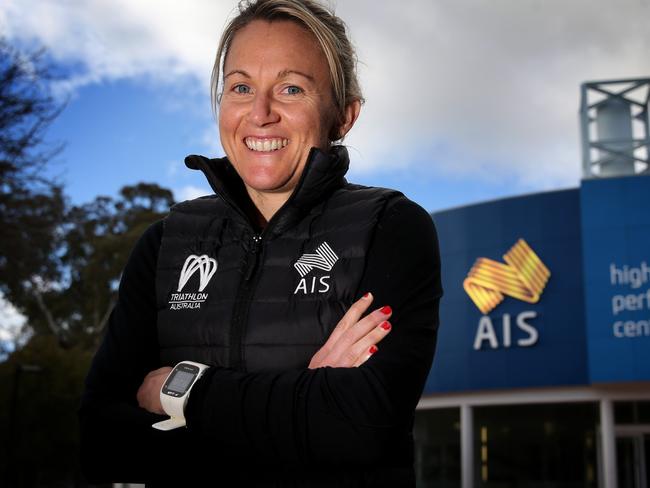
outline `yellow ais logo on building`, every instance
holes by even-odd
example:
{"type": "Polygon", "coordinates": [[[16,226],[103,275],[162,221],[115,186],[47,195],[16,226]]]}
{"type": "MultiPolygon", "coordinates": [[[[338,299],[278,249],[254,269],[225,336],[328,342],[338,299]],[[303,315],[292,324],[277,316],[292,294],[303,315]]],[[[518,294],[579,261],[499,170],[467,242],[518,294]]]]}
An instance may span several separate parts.
{"type": "MultiPolygon", "coordinates": [[[[463,283],[464,289],[474,303],[483,314],[480,320],[474,342],[474,350],[481,349],[486,342],[491,349],[499,348],[499,341],[491,318],[486,315],[497,307],[504,299],[506,295],[529,303],[537,303],[550,277],[550,272],[541,260],[524,239],[519,239],[503,256],[505,264],[486,258],[478,258],[472,267],[463,283]]],[[[527,336],[516,339],[516,345],[523,347],[531,346],[537,342],[538,336],[537,330],[529,321],[537,316],[536,311],[525,311],[516,316],[516,327],[527,336]]],[[[509,314],[503,314],[502,321],[501,345],[506,348],[511,347],[513,343],[512,336],[511,318],[509,314]]]]}
{"type": "Polygon", "coordinates": [[[505,264],[485,258],[478,258],[464,281],[463,286],[469,296],[482,313],[486,314],[493,310],[504,298],[504,294],[529,303],[537,303],[550,276],[550,272],[531,248],[522,238],[503,256],[505,264]]]}

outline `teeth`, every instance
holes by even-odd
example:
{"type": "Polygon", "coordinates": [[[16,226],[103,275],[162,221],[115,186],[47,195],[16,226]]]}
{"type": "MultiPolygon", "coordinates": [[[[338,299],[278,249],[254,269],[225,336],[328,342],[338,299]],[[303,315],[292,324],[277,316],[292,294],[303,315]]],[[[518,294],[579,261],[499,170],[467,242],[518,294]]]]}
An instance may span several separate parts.
{"type": "Polygon", "coordinates": [[[275,139],[258,139],[249,137],[245,139],[245,143],[248,148],[254,151],[266,152],[273,151],[280,149],[288,145],[289,140],[287,139],[273,138],[275,139]]]}

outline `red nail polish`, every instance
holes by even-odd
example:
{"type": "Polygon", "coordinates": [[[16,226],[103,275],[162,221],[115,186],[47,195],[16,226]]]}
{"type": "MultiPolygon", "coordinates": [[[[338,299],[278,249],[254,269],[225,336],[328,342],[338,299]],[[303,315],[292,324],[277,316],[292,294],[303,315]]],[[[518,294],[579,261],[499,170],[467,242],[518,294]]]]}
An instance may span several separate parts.
{"type": "Polygon", "coordinates": [[[374,345],[372,345],[369,349],[369,351],[368,351],[371,355],[377,352],[378,348],[374,345]]]}
{"type": "Polygon", "coordinates": [[[368,292],[364,294],[363,297],[364,298],[368,298],[370,295],[370,293],[368,292]]]}
{"type": "Polygon", "coordinates": [[[385,321],[379,326],[383,329],[387,331],[389,331],[391,328],[391,324],[389,322],[385,321]]]}
{"type": "Polygon", "coordinates": [[[390,306],[385,306],[380,309],[380,310],[383,314],[388,315],[392,313],[392,310],[390,306]]]}

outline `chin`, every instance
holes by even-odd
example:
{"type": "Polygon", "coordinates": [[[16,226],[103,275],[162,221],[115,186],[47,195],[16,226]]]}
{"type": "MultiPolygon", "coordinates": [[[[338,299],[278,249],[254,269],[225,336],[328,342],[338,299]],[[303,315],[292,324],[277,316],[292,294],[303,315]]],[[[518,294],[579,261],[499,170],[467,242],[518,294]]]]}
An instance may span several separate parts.
{"type": "Polygon", "coordinates": [[[243,180],[247,187],[258,192],[268,193],[272,193],[280,191],[284,191],[288,189],[289,178],[283,177],[279,175],[268,174],[266,171],[261,174],[248,174],[243,180]]]}

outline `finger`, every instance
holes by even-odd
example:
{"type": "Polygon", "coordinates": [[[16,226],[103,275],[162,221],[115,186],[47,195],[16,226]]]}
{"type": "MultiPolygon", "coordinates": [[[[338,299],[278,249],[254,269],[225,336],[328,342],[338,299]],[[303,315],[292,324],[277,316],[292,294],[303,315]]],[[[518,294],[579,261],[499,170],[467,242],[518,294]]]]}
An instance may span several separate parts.
{"type": "Polygon", "coordinates": [[[332,350],[344,351],[354,344],[367,334],[390,318],[392,314],[392,310],[390,306],[384,306],[369,314],[339,336],[338,340],[333,346],[332,350]]]}
{"type": "Polygon", "coordinates": [[[139,388],[136,395],[138,406],[147,410],[149,410],[149,397],[151,396],[150,389],[151,391],[151,386],[149,382],[144,382],[139,388]]]}
{"type": "Polygon", "coordinates": [[[359,360],[367,355],[372,348],[386,337],[392,328],[392,325],[387,321],[383,321],[379,326],[375,327],[359,340],[342,351],[337,358],[336,351],[332,351],[332,356],[336,358],[335,362],[343,367],[350,367],[355,365],[359,360]]]}
{"type": "Polygon", "coordinates": [[[160,392],[163,383],[164,383],[169,372],[173,368],[163,367],[149,373],[140,386],[136,394],[136,398],[139,406],[152,413],[164,414],[165,413],[160,402],[160,392]]]}
{"type": "Polygon", "coordinates": [[[372,293],[368,292],[361,297],[360,299],[353,303],[332,332],[326,343],[330,343],[331,346],[336,343],[344,332],[358,322],[361,317],[368,309],[374,299],[372,293]]]}
{"type": "Polygon", "coordinates": [[[357,358],[357,360],[353,366],[358,367],[364,363],[378,351],[378,347],[375,345],[371,345],[366,352],[357,358]]]}
{"type": "Polygon", "coordinates": [[[384,321],[377,327],[372,330],[353,345],[352,349],[355,354],[362,355],[366,351],[375,346],[385,338],[389,334],[392,329],[392,325],[389,321],[384,321]]]}
{"type": "Polygon", "coordinates": [[[168,375],[171,371],[173,368],[166,366],[165,366],[152,371],[148,373],[145,377],[146,378],[144,379],[151,378],[161,375],[168,375]]]}
{"type": "Polygon", "coordinates": [[[139,406],[151,412],[156,412],[156,405],[158,401],[160,390],[165,380],[160,378],[166,378],[173,368],[169,367],[162,367],[148,373],[145,377],[136,394],[136,398],[139,406]]]}

